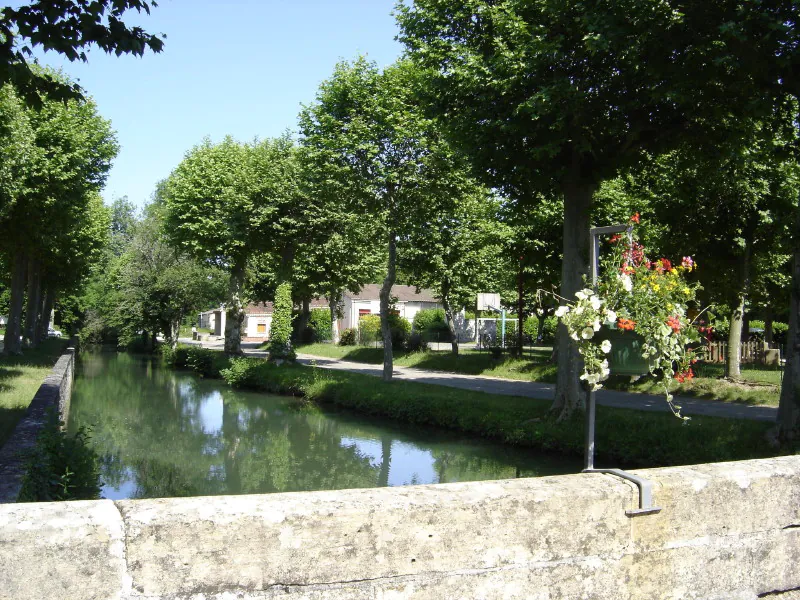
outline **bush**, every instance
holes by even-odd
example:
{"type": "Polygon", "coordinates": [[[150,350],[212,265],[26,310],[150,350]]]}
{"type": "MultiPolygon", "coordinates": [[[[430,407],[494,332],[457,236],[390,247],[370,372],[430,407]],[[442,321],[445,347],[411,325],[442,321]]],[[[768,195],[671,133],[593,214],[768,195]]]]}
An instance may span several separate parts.
{"type": "Polygon", "coordinates": [[[357,337],[358,333],[355,328],[347,328],[341,332],[340,336],[339,345],[342,346],[355,346],[357,342],[357,337]]]}
{"type": "Polygon", "coordinates": [[[412,329],[411,323],[406,319],[397,315],[392,314],[389,319],[389,323],[391,331],[391,335],[393,348],[401,349],[405,348],[412,329]]]}
{"type": "Polygon", "coordinates": [[[215,378],[219,377],[222,369],[226,368],[229,364],[230,360],[228,356],[221,352],[196,346],[188,346],[186,354],[185,365],[193,371],[202,377],[215,378]]]}
{"type": "Polygon", "coordinates": [[[423,335],[429,340],[435,339],[440,336],[443,341],[449,341],[449,328],[447,327],[445,313],[443,309],[425,309],[416,313],[413,320],[412,331],[423,335]],[[447,335],[447,339],[443,338],[447,335]]]}
{"type": "Polygon", "coordinates": [[[179,344],[174,348],[168,345],[161,346],[161,353],[164,364],[173,368],[179,368],[177,369],[187,368],[188,350],[193,347],[179,344]]]}
{"type": "Polygon", "coordinates": [[[28,502],[75,500],[88,500],[100,498],[99,461],[98,455],[89,444],[89,430],[82,426],[72,435],[63,431],[56,413],[51,410],[48,415],[48,420],[39,436],[29,459],[18,502],[28,502]]]}
{"type": "Polygon", "coordinates": [[[313,333],[313,341],[318,342],[331,340],[331,332],[332,324],[330,310],[321,308],[317,309],[312,309],[310,313],[309,323],[308,327],[313,333]]]}
{"type": "Polygon", "coordinates": [[[358,339],[360,344],[365,345],[371,344],[381,340],[381,324],[379,315],[372,314],[370,315],[366,315],[360,318],[358,324],[358,339]]]}
{"type": "Polygon", "coordinates": [[[292,312],[293,304],[291,296],[291,284],[286,281],[278,285],[275,296],[274,310],[270,328],[269,341],[269,360],[293,360],[297,357],[291,345],[292,325],[292,312]]]}
{"type": "Polygon", "coordinates": [[[411,352],[425,352],[429,350],[428,342],[420,333],[414,332],[410,334],[407,343],[407,350],[411,352]]]}
{"type": "Polygon", "coordinates": [[[773,327],[774,341],[779,344],[787,344],[788,331],[789,327],[788,324],[781,322],[773,322],[773,327]]]}

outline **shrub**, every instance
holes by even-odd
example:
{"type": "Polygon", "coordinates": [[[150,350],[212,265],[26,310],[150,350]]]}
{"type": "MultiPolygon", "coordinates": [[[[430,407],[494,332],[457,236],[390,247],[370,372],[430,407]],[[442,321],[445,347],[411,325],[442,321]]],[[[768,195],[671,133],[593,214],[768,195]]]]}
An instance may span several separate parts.
{"type": "Polygon", "coordinates": [[[187,362],[188,352],[191,346],[179,344],[174,348],[168,345],[161,346],[161,351],[163,362],[168,366],[175,368],[187,368],[187,362]]]}
{"type": "Polygon", "coordinates": [[[365,345],[373,343],[381,339],[381,327],[380,316],[372,314],[370,315],[366,315],[360,318],[358,324],[358,335],[359,343],[365,345]]]}
{"type": "Polygon", "coordinates": [[[406,319],[397,315],[391,314],[389,320],[393,347],[398,349],[406,347],[406,344],[412,328],[411,323],[406,319]]]}
{"type": "Polygon", "coordinates": [[[293,360],[297,357],[291,345],[292,325],[292,311],[293,305],[291,297],[291,284],[286,281],[278,285],[275,296],[274,310],[270,328],[269,341],[269,360],[293,360]]]}
{"type": "Polygon", "coordinates": [[[773,322],[773,329],[774,341],[779,344],[786,344],[789,326],[785,323],[781,322],[773,322]]]}
{"type": "Polygon", "coordinates": [[[357,337],[358,333],[355,328],[349,328],[342,331],[340,335],[339,346],[355,346],[357,342],[357,337]]]}
{"type": "Polygon", "coordinates": [[[541,339],[542,343],[551,343],[555,342],[557,328],[558,326],[558,319],[554,316],[549,316],[545,318],[544,323],[541,339]]]}
{"type": "Polygon", "coordinates": [[[309,329],[311,329],[313,333],[313,341],[319,342],[322,341],[329,341],[331,338],[331,332],[332,324],[330,310],[320,308],[311,310],[309,321],[309,329]]]}
{"type": "Polygon", "coordinates": [[[74,500],[88,500],[100,498],[99,462],[98,455],[89,444],[89,430],[81,426],[73,435],[63,431],[56,412],[51,410],[48,415],[48,419],[39,436],[29,459],[18,501],[25,502],[74,500]]]}
{"type": "Polygon", "coordinates": [[[407,349],[411,352],[424,352],[429,350],[428,342],[421,334],[417,332],[410,333],[407,343],[407,349]]]}
{"type": "Polygon", "coordinates": [[[418,312],[414,317],[412,331],[421,335],[428,341],[447,342],[451,341],[450,331],[447,325],[444,309],[426,309],[418,312]]]}

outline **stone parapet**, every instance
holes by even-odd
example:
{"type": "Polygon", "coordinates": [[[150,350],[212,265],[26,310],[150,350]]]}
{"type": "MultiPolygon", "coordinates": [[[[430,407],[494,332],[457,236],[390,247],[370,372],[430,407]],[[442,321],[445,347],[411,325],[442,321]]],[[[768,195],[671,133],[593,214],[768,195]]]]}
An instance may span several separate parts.
{"type": "Polygon", "coordinates": [[[7,505],[0,508],[0,599],[113,598],[124,599],[359,599],[508,599],[719,600],[792,597],[792,590],[800,589],[800,456],[636,471],[654,482],[654,497],[663,510],[657,514],[629,518],[624,511],[637,506],[638,493],[634,485],[602,473],[498,481],[372,489],[241,496],[7,505]]]}
{"type": "Polygon", "coordinates": [[[23,418],[19,421],[12,434],[0,450],[0,503],[16,502],[19,495],[29,453],[34,447],[39,434],[46,423],[49,410],[57,410],[62,421],[67,421],[74,375],[75,350],[70,346],[58,360],[52,370],[37,391],[23,418]]]}

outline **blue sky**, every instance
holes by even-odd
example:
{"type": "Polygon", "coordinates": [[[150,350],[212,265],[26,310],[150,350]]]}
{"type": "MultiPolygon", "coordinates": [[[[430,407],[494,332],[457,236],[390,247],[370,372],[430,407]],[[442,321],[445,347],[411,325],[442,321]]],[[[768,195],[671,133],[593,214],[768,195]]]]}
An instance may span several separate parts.
{"type": "Polygon", "coordinates": [[[207,136],[216,141],[229,134],[241,140],[276,136],[288,129],[294,131],[301,104],[312,102],[320,82],[330,75],[336,62],[363,54],[384,67],[400,56],[402,46],[393,40],[398,31],[391,13],[395,0],[298,0],[291,2],[272,0],[161,0],[150,16],[132,14],[125,22],[141,24],[148,32],[167,34],[162,54],[147,53],[143,58],[108,56],[96,49],[89,54],[89,63],[70,63],[51,53],[40,55],[42,62],[62,69],[84,87],[97,103],[100,113],[111,121],[122,147],[110,174],[104,195],[107,202],[124,195],[139,206],[148,201],[157,181],[169,175],[188,150],[207,136]]]}

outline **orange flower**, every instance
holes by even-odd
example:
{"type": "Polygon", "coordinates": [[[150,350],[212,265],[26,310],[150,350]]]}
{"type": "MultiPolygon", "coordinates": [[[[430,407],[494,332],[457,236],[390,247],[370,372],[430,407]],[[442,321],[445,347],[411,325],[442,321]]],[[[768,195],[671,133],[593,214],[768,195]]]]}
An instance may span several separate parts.
{"type": "Polygon", "coordinates": [[[635,214],[630,217],[630,221],[634,223],[640,223],[640,215],[637,211],[635,214]]]}
{"type": "Polygon", "coordinates": [[[678,373],[675,374],[674,377],[679,383],[683,383],[694,378],[694,375],[690,367],[686,372],[678,373]]]}
{"type": "Polygon", "coordinates": [[[632,331],[635,328],[636,322],[629,319],[620,318],[617,322],[617,327],[622,330],[632,331]]]}
{"type": "Polygon", "coordinates": [[[681,328],[681,324],[679,318],[672,316],[667,319],[666,324],[672,329],[674,333],[678,333],[681,328]]]}

